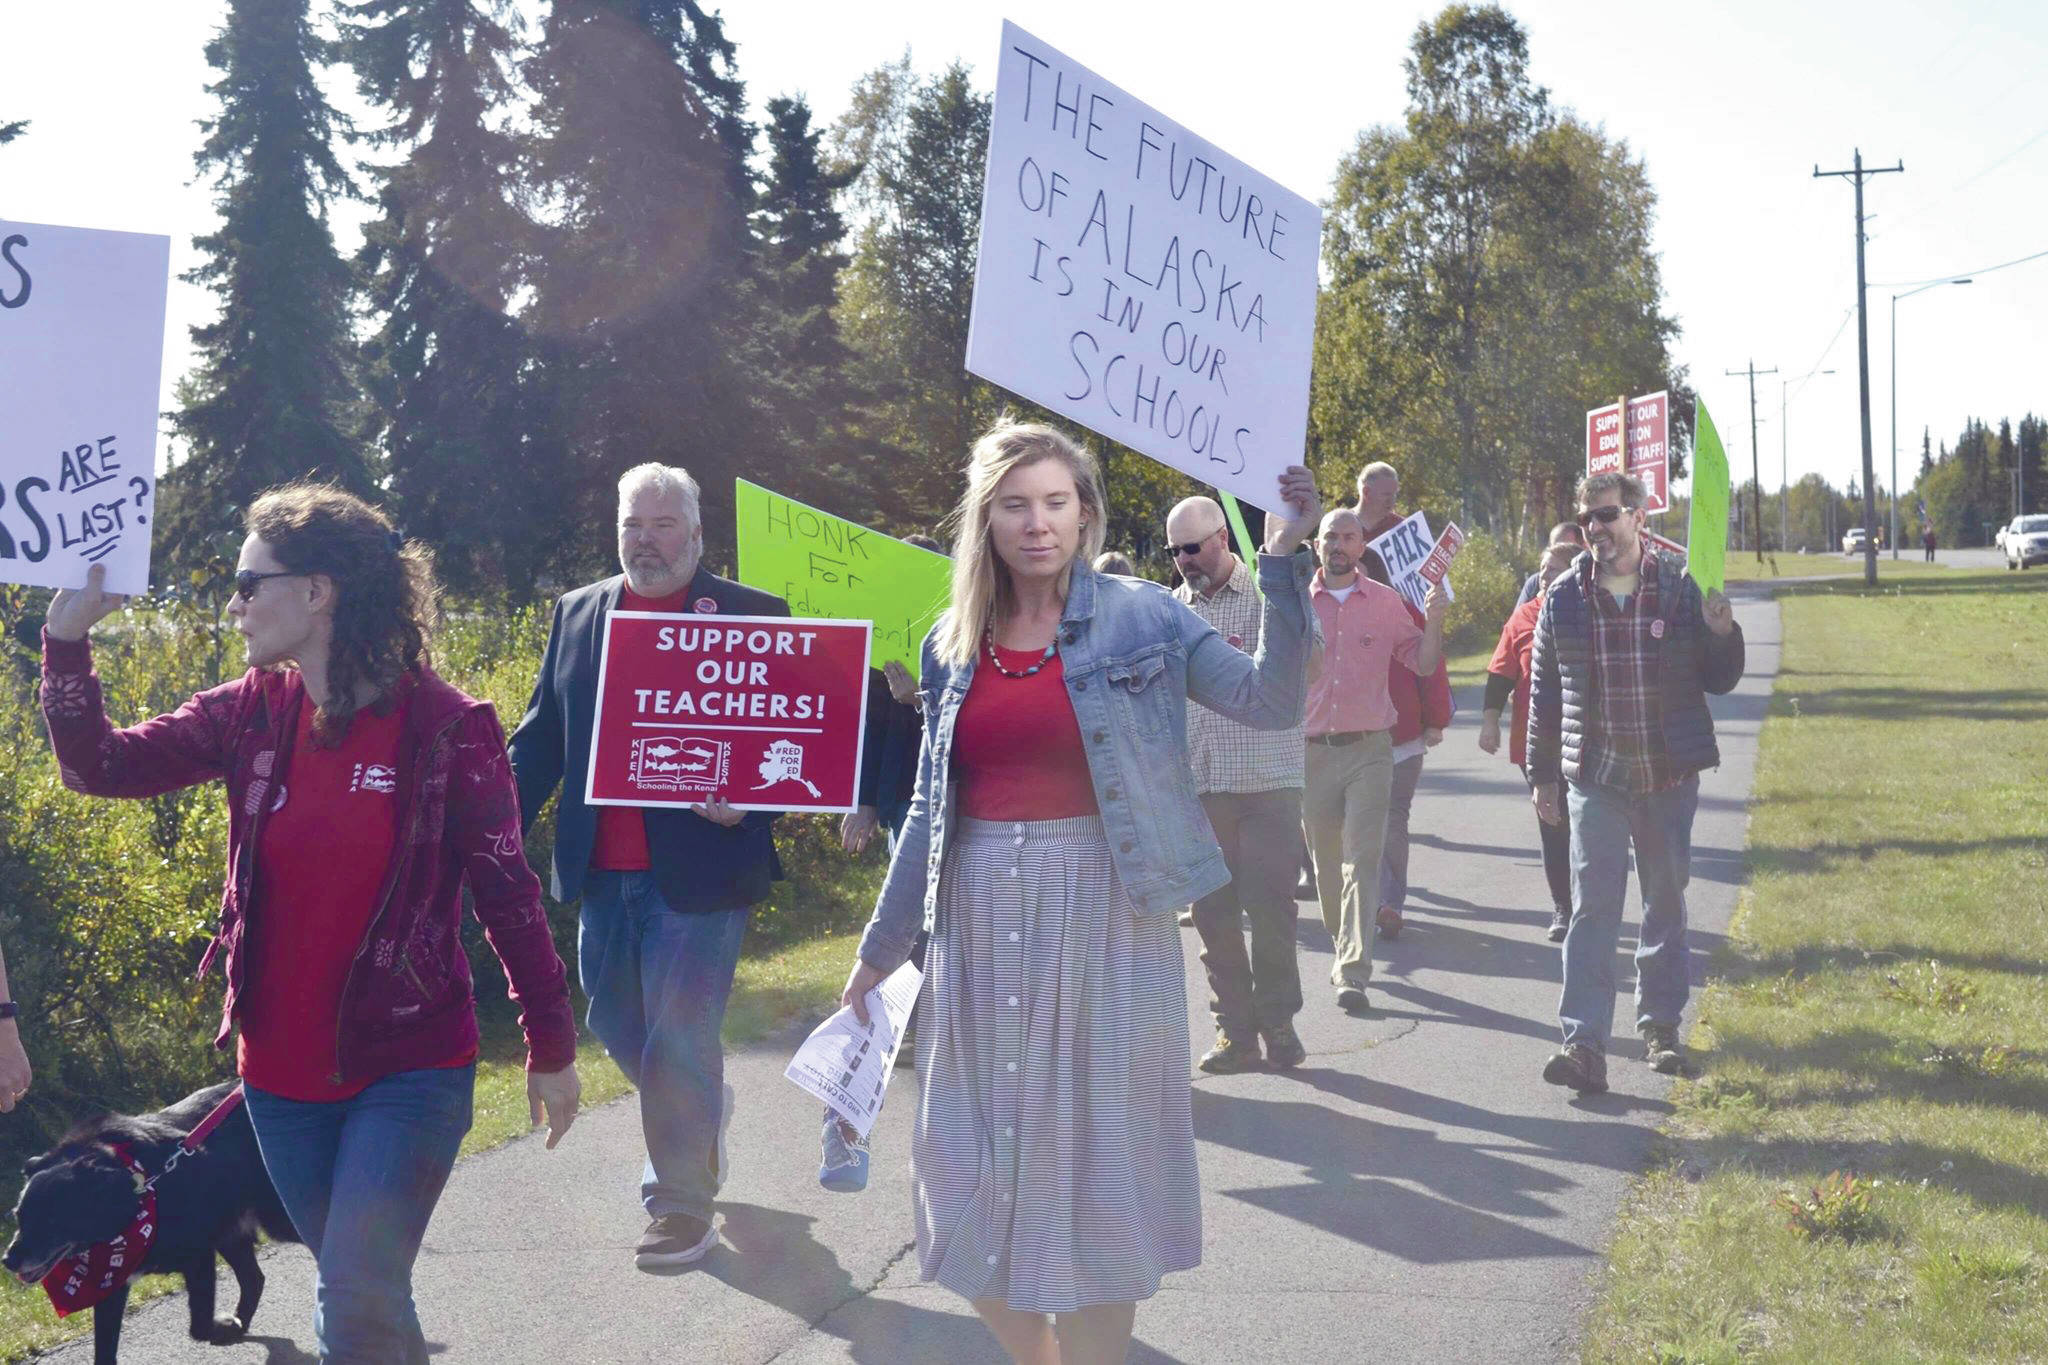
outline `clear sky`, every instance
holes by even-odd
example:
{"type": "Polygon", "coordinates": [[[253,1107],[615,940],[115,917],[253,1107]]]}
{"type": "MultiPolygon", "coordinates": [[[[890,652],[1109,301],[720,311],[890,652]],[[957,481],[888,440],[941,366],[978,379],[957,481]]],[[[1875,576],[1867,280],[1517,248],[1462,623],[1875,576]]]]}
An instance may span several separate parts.
{"type": "MultiPolygon", "coordinates": [[[[1812,170],[1845,168],[1859,145],[1868,163],[1907,167],[1869,182],[1872,423],[1881,484],[1887,481],[1890,295],[1915,282],[2048,251],[2048,106],[2040,97],[2048,59],[2048,6],[2017,0],[1840,0],[1795,4],[1726,0],[1712,6],[1524,0],[1509,6],[1529,30],[1534,78],[1644,159],[1661,201],[1656,234],[1670,310],[1684,327],[1676,352],[1711,407],[1741,478],[1748,462],[1748,384],[1725,369],[1778,367],[1756,385],[1767,485],[1778,478],[1780,379],[1832,367],[1791,392],[1790,477],[1819,470],[1840,486],[1858,468],[1852,188],[1844,180],[1813,180],[1812,170]]],[[[856,77],[909,48],[920,71],[960,58],[986,83],[1005,16],[1304,195],[1325,197],[1336,162],[1363,128],[1400,119],[1405,100],[1401,63],[1413,27],[1439,7],[1410,0],[1118,3],[1101,0],[905,0],[869,7],[830,0],[749,0],[725,8],[752,99],[802,91],[822,122],[837,116],[856,77]]],[[[191,239],[211,222],[211,193],[191,183],[199,120],[211,112],[203,47],[225,7],[217,0],[99,0],[99,4],[13,6],[0,47],[0,120],[33,119],[30,135],[0,152],[0,218],[170,233],[174,272],[194,264],[191,239]]],[[[1923,425],[1951,441],[1965,417],[2048,412],[2048,257],[1956,287],[1939,287],[1898,305],[1898,424],[1903,474],[1909,483],[1923,425]]],[[[203,290],[173,284],[164,391],[190,366],[187,330],[212,308],[203,290]]],[[[352,248],[363,210],[346,204],[335,213],[338,238],[352,248]]]]}

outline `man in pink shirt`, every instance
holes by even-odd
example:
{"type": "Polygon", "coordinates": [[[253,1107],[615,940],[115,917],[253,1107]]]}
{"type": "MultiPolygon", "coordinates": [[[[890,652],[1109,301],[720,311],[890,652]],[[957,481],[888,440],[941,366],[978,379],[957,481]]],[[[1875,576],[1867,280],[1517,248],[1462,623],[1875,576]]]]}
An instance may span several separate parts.
{"type": "Polygon", "coordinates": [[[1307,707],[1303,810],[1322,913],[1335,947],[1331,980],[1339,1007],[1354,1012],[1365,1009],[1376,923],[1374,913],[1393,777],[1392,738],[1398,712],[1388,689],[1388,661],[1397,660],[1419,675],[1432,673],[1440,660],[1442,627],[1447,601],[1435,586],[1425,599],[1426,626],[1417,627],[1401,595],[1359,571],[1367,546],[1364,525],[1354,510],[1338,508],[1324,518],[1317,546],[1322,567],[1311,583],[1311,600],[1326,643],[1321,668],[1311,679],[1307,707]]]}

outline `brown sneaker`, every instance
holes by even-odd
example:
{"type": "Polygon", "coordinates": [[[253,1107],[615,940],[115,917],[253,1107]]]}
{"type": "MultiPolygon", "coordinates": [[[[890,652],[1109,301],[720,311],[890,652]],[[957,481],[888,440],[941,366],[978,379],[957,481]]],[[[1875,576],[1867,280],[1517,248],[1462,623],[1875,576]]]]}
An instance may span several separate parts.
{"type": "Polygon", "coordinates": [[[1640,1031],[1645,1050],[1645,1063],[1660,1074],[1673,1075],[1681,1074],[1685,1067],[1685,1056],[1679,1044],[1676,1028],[1670,1025],[1651,1023],[1643,1026],[1640,1031]]]}
{"type": "Polygon", "coordinates": [[[1213,1074],[1234,1074],[1257,1068],[1260,1063],[1260,1047],[1256,1036],[1241,1040],[1219,1032],[1214,1046],[1199,1059],[1198,1066],[1200,1070],[1213,1074]]]}
{"type": "Polygon", "coordinates": [[[1381,905],[1377,912],[1377,925],[1380,936],[1390,940],[1398,938],[1403,926],[1402,912],[1394,906],[1381,905]]]}
{"type": "Polygon", "coordinates": [[[1585,1044],[1569,1044],[1551,1057],[1545,1065],[1542,1076],[1547,1083],[1566,1086],[1583,1093],[1599,1093],[1608,1090],[1606,1061],[1603,1053],[1585,1044]]]}

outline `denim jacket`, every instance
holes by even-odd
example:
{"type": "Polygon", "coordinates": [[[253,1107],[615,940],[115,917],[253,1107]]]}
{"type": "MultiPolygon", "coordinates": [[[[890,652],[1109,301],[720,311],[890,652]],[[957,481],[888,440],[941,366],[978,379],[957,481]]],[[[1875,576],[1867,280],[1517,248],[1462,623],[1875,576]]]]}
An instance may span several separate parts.
{"type": "MultiPolygon", "coordinates": [[[[1279,730],[1302,724],[1310,614],[1308,587],[1314,564],[1306,550],[1289,557],[1260,554],[1257,567],[1264,600],[1259,652],[1247,656],[1157,583],[1098,574],[1076,563],[1058,635],[1066,689],[1078,723],[1115,870],[1140,914],[1169,913],[1229,883],[1229,873],[1195,791],[1186,742],[1186,706],[1189,699],[1253,728],[1279,730]]],[[[923,644],[921,685],[925,730],[914,797],[859,957],[886,972],[906,961],[919,928],[936,929],[939,881],[959,801],[951,760],[956,721],[977,664],[943,665],[936,659],[933,633],[923,644]]]]}

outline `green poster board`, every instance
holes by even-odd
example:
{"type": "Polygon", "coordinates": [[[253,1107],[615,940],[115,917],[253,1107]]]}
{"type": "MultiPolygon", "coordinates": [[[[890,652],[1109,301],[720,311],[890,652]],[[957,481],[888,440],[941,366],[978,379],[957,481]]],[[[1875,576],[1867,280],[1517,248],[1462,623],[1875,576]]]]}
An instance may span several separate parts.
{"type": "Polygon", "coordinates": [[[922,642],[950,598],[952,563],[946,556],[914,546],[793,500],[742,479],[736,481],[738,580],[786,599],[796,617],[873,621],[870,664],[875,668],[894,658],[917,676],[922,642]]]}
{"type": "Polygon", "coordinates": [[[1696,436],[1692,467],[1693,474],[1688,535],[1688,572],[1704,593],[1725,588],[1725,560],[1730,508],[1730,477],[1726,454],[1703,399],[1696,408],[1696,436]]]}

